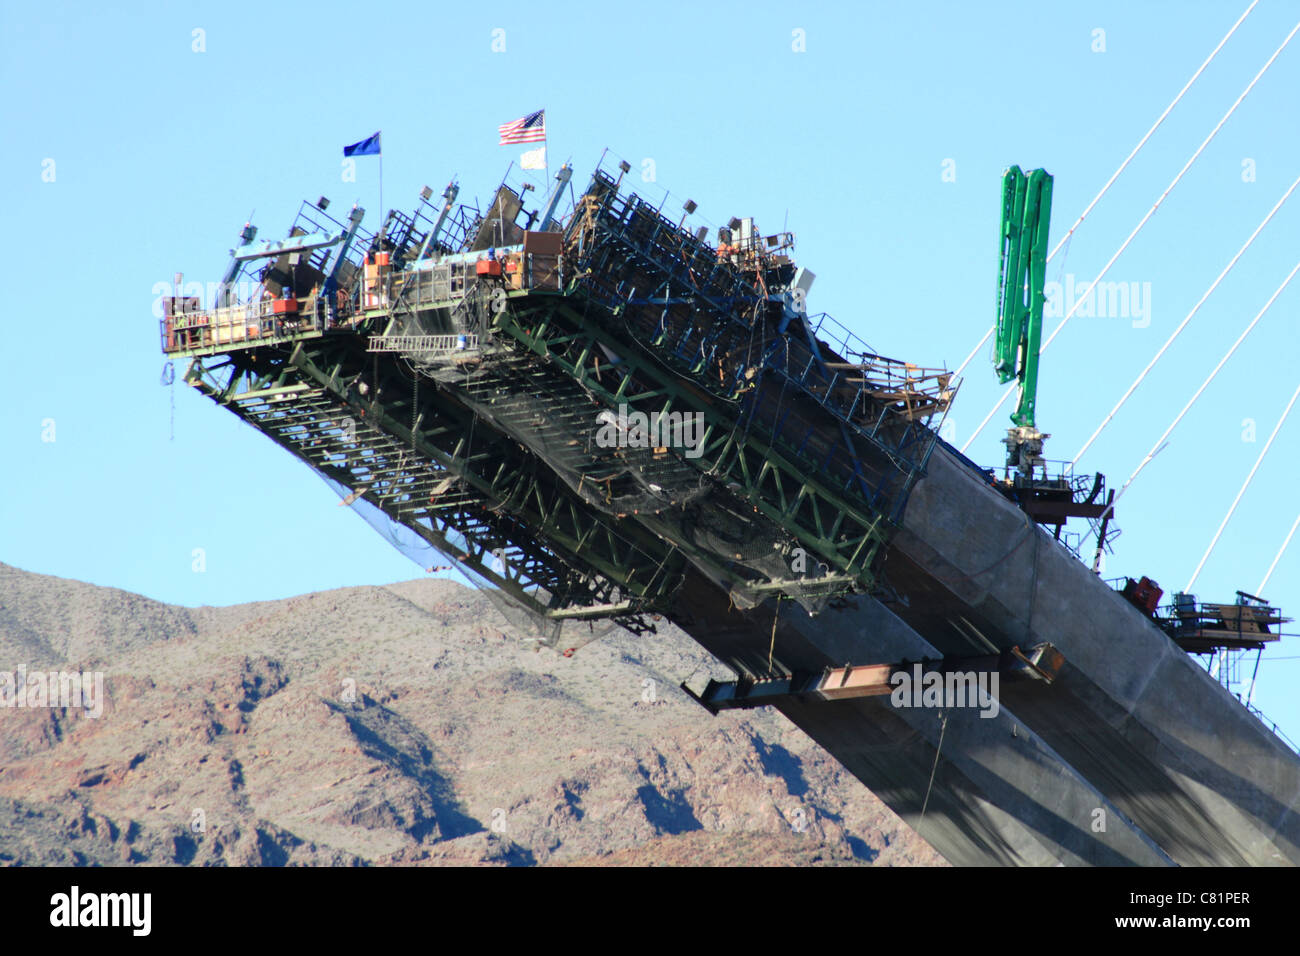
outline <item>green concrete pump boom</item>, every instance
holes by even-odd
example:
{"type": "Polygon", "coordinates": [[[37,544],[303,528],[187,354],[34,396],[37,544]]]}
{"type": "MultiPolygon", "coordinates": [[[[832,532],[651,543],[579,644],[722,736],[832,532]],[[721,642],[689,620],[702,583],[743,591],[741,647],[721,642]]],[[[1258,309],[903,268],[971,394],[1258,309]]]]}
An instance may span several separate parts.
{"type": "Polygon", "coordinates": [[[1052,185],[1053,177],[1041,168],[1026,174],[1017,166],[1012,166],[1004,173],[999,280],[998,285],[999,304],[995,361],[995,369],[1002,384],[1018,378],[1020,385],[1019,404],[1010,419],[1018,426],[1036,428],[1035,411],[1052,185]]]}

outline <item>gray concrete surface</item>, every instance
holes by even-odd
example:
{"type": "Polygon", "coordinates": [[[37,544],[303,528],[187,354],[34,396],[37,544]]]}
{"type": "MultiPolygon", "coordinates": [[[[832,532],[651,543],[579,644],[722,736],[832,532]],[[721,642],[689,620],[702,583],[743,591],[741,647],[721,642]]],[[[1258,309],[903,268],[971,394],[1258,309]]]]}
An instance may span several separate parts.
{"type": "MultiPolygon", "coordinates": [[[[777,707],[839,760],[951,862],[958,865],[1171,865],[1173,861],[1090,781],[1080,774],[1004,703],[994,716],[982,717],[976,707],[945,710],[897,708],[887,697],[840,701],[787,699],[777,707]],[[1100,810],[1105,829],[1095,829],[1100,810]]],[[[938,650],[879,602],[861,595],[842,607],[811,617],[789,601],[780,605],[774,645],[762,639],[772,633],[772,603],[744,612],[719,604],[717,590],[699,583],[684,588],[681,598],[691,620],[684,628],[721,660],[764,665],[770,645],[775,662],[791,670],[816,670],[833,665],[939,657],[938,650]]]]}
{"type": "Polygon", "coordinates": [[[1300,862],[1300,759],[1153,624],[951,454],[939,447],[909,502],[891,559],[911,604],[898,613],[945,653],[961,646],[960,632],[972,627],[998,648],[1049,641],[1064,653],[1068,666],[1052,688],[1009,687],[1006,704],[1178,863],[1186,865],[1293,864],[1300,862]]]}

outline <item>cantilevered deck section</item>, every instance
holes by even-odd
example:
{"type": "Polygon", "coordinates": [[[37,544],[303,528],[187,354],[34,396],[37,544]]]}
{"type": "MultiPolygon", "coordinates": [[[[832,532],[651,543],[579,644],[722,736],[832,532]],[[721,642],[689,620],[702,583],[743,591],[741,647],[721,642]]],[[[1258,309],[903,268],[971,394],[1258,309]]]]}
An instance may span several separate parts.
{"type": "Polygon", "coordinates": [[[652,638],[657,620],[674,621],[736,672],[735,685],[694,690],[708,706],[773,704],[804,728],[953,862],[1025,864],[1295,863],[1300,860],[1300,760],[1194,663],[1153,618],[1107,586],[1058,539],[1063,516],[1034,514],[936,434],[957,390],[948,371],[884,357],[805,302],[814,277],[792,260],[793,236],[761,234],[750,219],[733,219],[714,236],[687,228],[690,200],[677,220],[625,188],[623,165],[597,168],[582,194],[570,193],[567,166],[538,210],[526,209],[526,192],[503,182],[485,209],[459,204],[454,183],[436,206],[426,188],[412,214],[390,212],[376,234],[361,230],[361,209],[334,220],[324,200],[304,207],[285,241],[257,245],[247,226],[214,303],[179,297],[164,303],[163,351],[189,362],[184,380],[300,458],[400,548],[420,560],[437,551],[474,578],[532,635],[568,653],[612,624],[652,638]],[[898,708],[866,675],[924,659],[934,668],[1007,675],[997,710],[898,708]]]}

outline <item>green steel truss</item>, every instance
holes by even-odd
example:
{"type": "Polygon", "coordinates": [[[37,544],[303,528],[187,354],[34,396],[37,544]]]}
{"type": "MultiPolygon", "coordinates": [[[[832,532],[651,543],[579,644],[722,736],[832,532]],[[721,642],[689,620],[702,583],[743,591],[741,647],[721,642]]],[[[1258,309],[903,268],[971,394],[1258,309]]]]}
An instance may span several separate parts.
{"type": "Polygon", "coordinates": [[[238,415],[326,477],[347,488],[526,607],[547,617],[609,616],[638,629],[634,614],[663,608],[679,580],[684,558],[665,543],[604,521],[513,442],[487,428],[476,427],[471,412],[438,398],[443,393],[410,380],[393,360],[370,362],[356,335],[298,344],[288,356],[258,350],[235,353],[224,360],[194,361],[186,377],[189,384],[238,415]]]}
{"type": "MultiPolygon", "coordinates": [[[[825,485],[817,476],[817,462],[800,457],[794,449],[765,442],[756,430],[744,430],[739,403],[714,394],[656,361],[651,353],[628,347],[628,341],[610,332],[612,323],[600,323],[565,299],[541,294],[518,300],[496,316],[495,329],[524,346],[548,364],[582,384],[585,390],[613,411],[621,405],[643,413],[702,412],[705,423],[701,453],[695,458],[678,457],[738,494],[779,529],[827,563],[841,588],[856,587],[869,590],[875,583],[871,567],[890,530],[882,517],[825,485]],[[620,354],[619,366],[601,365],[601,344],[620,354]]],[[[772,581],[767,589],[782,591],[782,581],[772,581]]]]}

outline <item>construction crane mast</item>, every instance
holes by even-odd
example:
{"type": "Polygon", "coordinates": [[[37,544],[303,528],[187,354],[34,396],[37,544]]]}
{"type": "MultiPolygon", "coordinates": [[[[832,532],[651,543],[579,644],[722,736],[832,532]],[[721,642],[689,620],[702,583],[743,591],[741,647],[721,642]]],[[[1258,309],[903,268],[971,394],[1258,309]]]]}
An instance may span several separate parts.
{"type": "Polygon", "coordinates": [[[1042,442],[1047,437],[1037,429],[1035,415],[1037,380],[1043,310],[1045,274],[1053,177],[1041,168],[1027,174],[1015,165],[1004,172],[998,289],[998,308],[995,368],[1001,383],[1016,379],[1019,383],[1019,400],[1011,419],[1015,426],[1007,431],[1007,467],[1015,467],[1028,478],[1041,460],[1042,442]]]}
{"type": "Polygon", "coordinates": [[[1059,540],[1065,522],[1073,516],[1091,521],[1098,540],[1093,568],[1098,567],[1108,539],[1118,533],[1110,528],[1114,491],[1106,491],[1104,475],[1097,473],[1091,477],[1048,473],[1048,464],[1043,457],[1043,443],[1049,436],[1037,428],[1036,404],[1053,177],[1041,168],[1025,173],[1019,166],[1012,166],[1003,173],[1002,210],[999,239],[998,309],[994,364],[1000,383],[1018,382],[1019,396],[1004,443],[1007,449],[1004,480],[995,485],[1038,522],[1051,527],[1059,540]]]}

